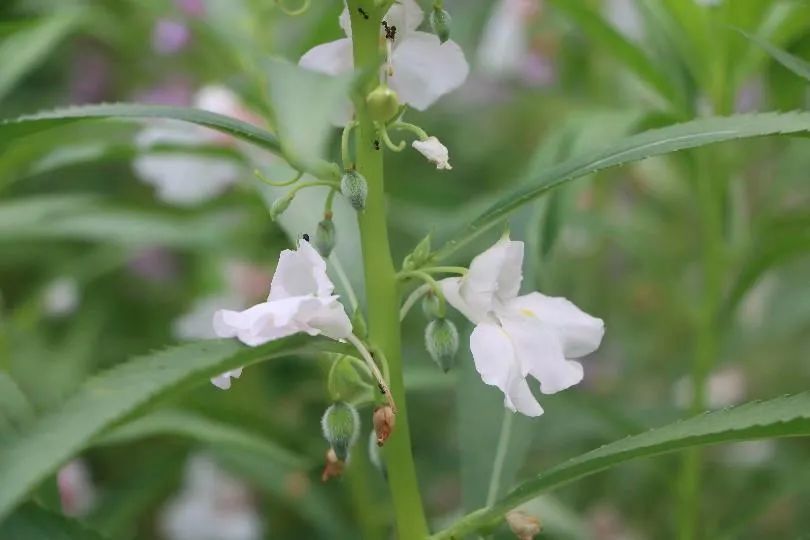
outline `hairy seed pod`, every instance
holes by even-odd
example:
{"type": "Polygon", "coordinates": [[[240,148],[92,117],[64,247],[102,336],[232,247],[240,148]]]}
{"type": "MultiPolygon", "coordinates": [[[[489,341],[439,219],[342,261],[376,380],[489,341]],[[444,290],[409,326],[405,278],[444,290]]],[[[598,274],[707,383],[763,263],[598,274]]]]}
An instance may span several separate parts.
{"type": "Polygon", "coordinates": [[[336,244],[336,232],[334,223],[332,219],[328,218],[329,219],[324,219],[317,224],[314,242],[314,246],[321,256],[325,259],[329,257],[336,244]]]}
{"type": "Polygon", "coordinates": [[[324,437],[330,445],[338,459],[342,461],[346,461],[348,457],[350,447],[353,445],[357,438],[360,428],[359,416],[356,409],[351,404],[341,401],[335,403],[328,407],[323,416],[321,423],[324,437]]]}
{"type": "Polygon", "coordinates": [[[365,207],[368,190],[367,182],[361,174],[354,170],[350,170],[345,172],[341,180],[340,186],[342,195],[347,198],[354,209],[361,212],[365,207]]]}
{"type": "Polygon", "coordinates": [[[459,345],[459,339],[458,332],[454,323],[448,319],[442,318],[438,318],[431,321],[427,326],[425,332],[425,343],[428,353],[436,364],[446,373],[455,365],[455,358],[459,345]]]}
{"type": "Polygon", "coordinates": [[[441,303],[439,298],[431,289],[423,296],[421,304],[422,310],[424,315],[428,321],[441,318],[442,314],[440,309],[441,303]]]}
{"type": "Polygon", "coordinates": [[[434,8],[431,13],[429,18],[431,27],[433,31],[437,36],[441,43],[445,43],[450,37],[450,33],[451,17],[448,12],[440,8],[434,8]]]}

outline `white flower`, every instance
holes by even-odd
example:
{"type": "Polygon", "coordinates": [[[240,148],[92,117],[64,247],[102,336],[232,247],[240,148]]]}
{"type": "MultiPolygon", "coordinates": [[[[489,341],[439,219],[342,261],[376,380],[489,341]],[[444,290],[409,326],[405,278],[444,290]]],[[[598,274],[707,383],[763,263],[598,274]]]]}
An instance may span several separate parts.
{"type": "Polygon", "coordinates": [[[160,529],[168,540],[258,540],[263,537],[263,527],[260,515],[254,505],[249,489],[241,482],[224,471],[211,459],[201,454],[190,459],[186,468],[184,484],[179,494],[168,503],[160,517],[160,529]]]}
{"type": "MultiPolygon", "coordinates": [[[[164,122],[156,122],[142,130],[135,138],[136,146],[143,152],[133,163],[136,174],[144,181],[156,187],[158,198],[169,203],[179,205],[196,205],[219,195],[237,181],[243,170],[235,160],[221,157],[173,151],[152,151],[153,147],[162,145],[175,147],[226,146],[232,144],[232,138],[209,129],[164,122]]],[[[246,114],[237,96],[225,87],[208,86],[201,89],[195,97],[195,107],[231,117],[243,118],[246,114]]]]}
{"type": "Polygon", "coordinates": [[[79,517],[87,515],[94,508],[97,498],[96,489],[92,481],[90,472],[85,462],[80,459],[74,459],[62,467],[57,473],[57,484],[63,512],[68,516],[79,517]]]}
{"type": "Polygon", "coordinates": [[[452,168],[449,162],[449,151],[435,136],[431,136],[423,141],[419,140],[414,140],[412,146],[430,161],[436,164],[436,168],[440,170],[451,170],[452,168]]]}
{"type": "Polygon", "coordinates": [[[472,261],[469,271],[463,278],[449,278],[441,281],[442,288],[448,302],[476,325],[470,339],[470,345],[476,368],[485,383],[500,388],[505,396],[505,407],[528,416],[539,416],[544,411],[531,392],[526,378],[529,374],[539,381],[542,394],[553,394],[580,382],[583,377],[583,366],[573,359],[585,356],[598,348],[604,333],[604,324],[602,320],[586,314],[565,298],[546,296],[538,292],[518,296],[522,279],[523,243],[504,238],[472,261]]]}
{"type": "Polygon", "coordinates": [[[61,277],[52,281],[45,289],[43,295],[43,305],[45,313],[50,316],[57,317],[68,315],[74,312],[78,308],[80,301],[80,292],[78,284],[75,279],[67,277],[61,277]]]}
{"type": "MultiPolygon", "coordinates": [[[[459,87],[465,80],[470,69],[459,45],[450,39],[443,44],[434,34],[415,30],[424,19],[423,11],[414,0],[400,0],[389,9],[384,18],[388,25],[397,27],[390,60],[393,73],[388,76],[388,85],[397,93],[400,100],[419,110],[424,110],[444,95],[459,87]]],[[[314,47],[304,54],[298,63],[303,67],[323,73],[334,75],[350,72],[353,68],[351,29],[348,10],[344,9],[338,21],[348,37],[314,47]]]]}
{"type": "Polygon", "coordinates": [[[519,74],[523,71],[526,59],[529,55],[529,29],[533,18],[540,8],[537,0],[501,0],[494,7],[484,29],[477,53],[478,66],[485,72],[491,75],[510,75],[519,74]]]}
{"type": "Polygon", "coordinates": [[[255,346],[300,332],[316,335],[322,334],[334,339],[344,339],[350,337],[352,330],[351,323],[337,295],[333,295],[334,286],[327,275],[325,261],[307,241],[301,240],[297,250],[286,250],[282,252],[272,281],[270,293],[266,301],[242,311],[218,310],[214,316],[214,329],[218,337],[236,337],[248,346],[255,346]]]}

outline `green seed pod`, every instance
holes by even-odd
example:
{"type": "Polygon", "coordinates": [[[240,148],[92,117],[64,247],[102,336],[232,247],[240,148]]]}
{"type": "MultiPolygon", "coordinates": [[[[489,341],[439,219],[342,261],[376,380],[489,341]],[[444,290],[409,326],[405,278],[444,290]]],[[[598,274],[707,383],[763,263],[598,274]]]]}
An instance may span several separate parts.
{"type": "Polygon", "coordinates": [[[440,309],[441,303],[439,298],[431,289],[423,296],[421,305],[425,317],[430,321],[443,317],[440,309]]]}
{"type": "Polygon", "coordinates": [[[429,18],[431,27],[433,31],[437,36],[441,43],[445,43],[450,37],[450,33],[451,17],[448,12],[441,8],[434,8],[431,13],[429,18]]]}
{"type": "Polygon", "coordinates": [[[314,242],[314,246],[319,253],[324,259],[328,258],[335,246],[336,242],[336,230],[332,219],[328,218],[319,222],[316,228],[314,242]]]}
{"type": "Polygon", "coordinates": [[[433,360],[445,373],[451,369],[455,363],[455,356],[459,346],[459,338],[457,329],[452,321],[442,318],[431,320],[427,326],[425,332],[425,344],[428,352],[433,360]]]}
{"type": "Polygon", "coordinates": [[[358,412],[351,404],[341,401],[333,404],[325,411],[321,423],[324,437],[330,445],[338,458],[342,461],[346,461],[348,457],[350,447],[355,443],[360,429],[360,424],[358,412]]]}
{"type": "Polygon", "coordinates": [[[341,194],[348,199],[354,209],[358,211],[364,210],[368,191],[367,183],[365,179],[361,174],[354,170],[350,170],[345,172],[341,180],[341,194]]]}
{"type": "Polygon", "coordinates": [[[293,198],[288,196],[283,197],[275,200],[272,204],[270,210],[270,215],[271,219],[275,220],[286,211],[292,202],[293,198]]]}
{"type": "Polygon", "coordinates": [[[400,105],[397,94],[386,85],[382,84],[369,93],[366,99],[369,114],[373,120],[382,123],[386,122],[396,115],[399,109],[400,105]]]}

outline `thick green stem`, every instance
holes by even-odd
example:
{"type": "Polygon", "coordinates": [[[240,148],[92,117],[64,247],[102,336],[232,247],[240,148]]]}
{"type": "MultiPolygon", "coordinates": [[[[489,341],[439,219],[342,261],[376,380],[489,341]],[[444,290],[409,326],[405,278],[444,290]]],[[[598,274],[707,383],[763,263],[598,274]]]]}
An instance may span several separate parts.
{"type": "MultiPolygon", "coordinates": [[[[394,506],[399,540],[421,540],[428,536],[428,528],[422,505],[411,449],[408,416],[403,382],[399,314],[399,298],[396,274],[391,256],[388,238],[383,177],[383,152],[375,149],[374,140],[376,136],[373,122],[368,113],[363,99],[356,99],[355,104],[358,126],[355,131],[356,164],[358,171],[367,179],[368,191],[365,211],[358,214],[365,276],[370,342],[384,353],[390,365],[390,385],[397,408],[396,428],[384,448],[390,488],[394,506]]],[[[352,26],[354,61],[356,69],[375,71],[379,56],[382,9],[375,7],[373,0],[348,0],[352,26]]],[[[374,88],[378,81],[371,79],[364,90],[364,94],[374,88]]]]}

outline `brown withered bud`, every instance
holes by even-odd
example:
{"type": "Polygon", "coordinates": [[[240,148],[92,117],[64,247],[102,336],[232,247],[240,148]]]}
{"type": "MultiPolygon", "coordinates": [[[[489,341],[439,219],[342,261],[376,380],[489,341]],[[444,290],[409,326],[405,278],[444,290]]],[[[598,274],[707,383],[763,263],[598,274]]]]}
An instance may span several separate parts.
{"type": "Polygon", "coordinates": [[[514,510],[507,513],[506,520],[511,530],[519,540],[533,540],[540,532],[542,528],[539,519],[523,511],[518,510],[514,510]]]}
{"type": "Polygon", "coordinates": [[[396,416],[394,411],[391,406],[386,405],[376,408],[373,414],[373,424],[377,439],[377,446],[383,446],[384,444],[390,436],[395,426],[396,416]]]}
{"type": "Polygon", "coordinates": [[[326,482],[332,478],[340,477],[344,471],[345,463],[338,458],[334,450],[331,448],[326,452],[325,463],[321,478],[322,482],[326,482]]]}

